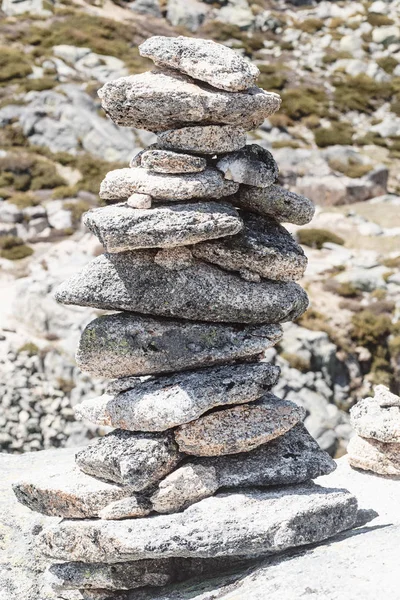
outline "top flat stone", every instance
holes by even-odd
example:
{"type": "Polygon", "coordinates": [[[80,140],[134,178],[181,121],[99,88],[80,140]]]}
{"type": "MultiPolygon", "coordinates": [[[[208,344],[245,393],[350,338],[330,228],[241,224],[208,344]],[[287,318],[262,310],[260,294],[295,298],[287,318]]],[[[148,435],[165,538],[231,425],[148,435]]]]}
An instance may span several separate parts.
{"type": "Polygon", "coordinates": [[[194,78],[208,83],[212,86],[223,90],[236,92],[247,89],[255,85],[256,80],[260,73],[257,67],[244,59],[240,54],[225,46],[210,40],[199,39],[180,36],[176,38],[161,36],[153,36],[139,46],[139,51],[142,56],[149,58],[158,66],[162,67],[173,68],[194,78]]]}
{"type": "Polygon", "coordinates": [[[122,78],[106,83],[98,92],[104,110],[115,123],[123,126],[140,128],[155,132],[163,131],[188,125],[217,124],[238,125],[247,130],[251,130],[259,126],[269,116],[279,109],[281,101],[279,95],[254,87],[248,91],[234,93],[213,89],[208,84],[196,82],[191,78],[173,71],[158,70],[122,78]]]}
{"type": "Polygon", "coordinates": [[[351,424],[359,435],[365,438],[372,438],[387,443],[393,442],[400,443],[400,406],[382,407],[376,398],[367,398],[358,402],[352,408],[350,412],[351,418],[351,424]]]}

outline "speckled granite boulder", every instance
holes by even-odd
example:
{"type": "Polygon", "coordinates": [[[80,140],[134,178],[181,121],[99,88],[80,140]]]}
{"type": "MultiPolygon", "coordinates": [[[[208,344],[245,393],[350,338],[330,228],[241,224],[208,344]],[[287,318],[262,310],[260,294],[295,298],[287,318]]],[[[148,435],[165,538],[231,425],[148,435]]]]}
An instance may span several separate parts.
{"type": "Polygon", "coordinates": [[[235,152],[231,151],[217,161],[216,166],[224,175],[226,179],[242,184],[263,188],[268,187],[277,181],[278,173],[278,167],[271,153],[262,147],[256,144],[252,144],[244,147],[240,150],[235,152]]]}
{"type": "Polygon", "coordinates": [[[351,423],[355,430],[361,437],[374,439],[386,443],[400,443],[400,406],[390,406],[382,407],[377,399],[373,398],[367,398],[361,400],[354,405],[350,412],[351,423]]]}
{"type": "Polygon", "coordinates": [[[208,155],[218,154],[228,152],[242,148],[246,142],[246,131],[241,127],[210,125],[206,126],[194,126],[168,130],[158,135],[158,146],[174,150],[191,152],[208,155]]]}

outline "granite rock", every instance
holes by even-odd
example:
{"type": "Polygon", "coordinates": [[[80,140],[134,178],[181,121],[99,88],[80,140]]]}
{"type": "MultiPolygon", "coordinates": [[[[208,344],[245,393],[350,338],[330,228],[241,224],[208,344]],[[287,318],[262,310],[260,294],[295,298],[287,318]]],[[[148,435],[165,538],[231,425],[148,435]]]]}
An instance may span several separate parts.
{"type": "Polygon", "coordinates": [[[233,93],[217,90],[204,83],[200,83],[185,75],[169,70],[158,70],[121,78],[106,83],[98,92],[104,110],[117,125],[139,128],[157,132],[180,127],[190,124],[218,124],[237,125],[247,130],[251,130],[262,124],[265,119],[279,109],[281,101],[278,94],[267,92],[256,87],[251,88],[248,92],[233,93]]]}
{"type": "Polygon", "coordinates": [[[374,388],[374,400],[378,403],[380,407],[384,408],[396,406],[394,407],[400,407],[400,396],[392,393],[390,391],[386,386],[382,385],[376,385],[374,388]]]}
{"type": "Polygon", "coordinates": [[[210,40],[191,38],[182,36],[176,37],[155,36],[148,39],[138,47],[141,55],[151,59],[157,66],[175,69],[192,77],[197,80],[203,81],[218,89],[235,92],[247,89],[255,85],[256,80],[260,73],[258,68],[243,58],[240,54],[225,46],[210,40]]]}
{"type": "Polygon", "coordinates": [[[222,240],[200,243],[192,248],[193,255],[200,259],[216,264],[224,269],[242,272],[247,271],[258,274],[262,277],[273,280],[287,281],[300,279],[304,274],[307,264],[307,259],[300,245],[298,245],[288,231],[273,219],[264,218],[250,213],[244,213],[240,215],[244,222],[244,228],[239,234],[222,240]]]}
{"type": "Polygon", "coordinates": [[[204,198],[217,199],[235,193],[238,188],[238,184],[225,180],[219,170],[210,167],[200,173],[168,174],[154,173],[140,167],[133,167],[113,170],[108,172],[100,187],[100,198],[108,200],[124,200],[128,198],[134,193],[149,194],[153,200],[183,201],[195,198],[204,198]]]}
{"type": "Polygon", "coordinates": [[[211,155],[229,152],[242,148],[246,142],[246,132],[242,127],[210,125],[204,126],[192,126],[174,129],[163,132],[158,135],[158,143],[161,147],[173,150],[192,152],[202,154],[211,155]]]}
{"type": "Polygon", "coordinates": [[[134,431],[162,431],[193,420],[217,406],[246,403],[256,400],[277,382],[279,374],[279,368],[265,362],[250,364],[237,364],[180,373],[168,376],[149,379],[141,383],[136,380],[133,388],[113,396],[106,394],[98,398],[85,400],[74,408],[78,418],[84,418],[94,423],[134,431]]]}
{"type": "Polygon", "coordinates": [[[92,476],[129,486],[131,490],[140,492],[151,486],[172,471],[182,458],[171,432],[163,433],[134,433],[121,430],[115,430],[76,453],[76,463],[82,471],[92,476]]]}
{"type": "Polygon", "coordinates": [[[367,398],[361,400],[354,405],[350,412],[350,417],[351,423],[356,432],[362,437],[375,439],[385,443],[393,442],[400,443],[400,406],[394,406],[382,407],[377,398],[367,398]]]}
{"type": "Polygon", "coordinates": [[[128,518],[137,518],[147,516],[151,511],[151,505],[148,500],[139,496],[131,496],[126,498],[112,502],[99,512],[99,518],[107,520],[116,520],[128,518]]]}
{"type": "Polygon", "coordinates": [[[256,144],[251,144],[243,147],[242,149],[235,152],[231,152],[217,161],[216,166],[223,173],[225,178],[241,184],[263,188],[268,187],[276,182],[279,173],[277,165],[271,153],[262,147],[256,144]]]}
{"type": "Polygon", "coordinates": [[[242,228],[243,224],[237,212],[231,207],[212,202],[204,203],[199,203],[164,206],[158,206],[150,210],[133,209],[124,204],[111,205],[90,210],[83,216],[83,223],[97,236],[107,252],[121,252],[138,249],[157,247],[172,247],[193,244],[210,239],[238,233],[242,228]]]}
{"type": "Polygon", "coordinates": [[[350,441],[347,449],[348,453],[348,460],[353,467],[374,472],[381,475],[394,476],[400,478],[400,443],[385,443],[372,438],[368,439],[363,438],[356,434],[350,441]]]}
{"type": "Polygon", "coordinates": [[[275,282],[266,280],[260,283],[253,283],[245,281],[235,274],[229,273],[219,268],[197,260],[185,270],[172,270],[159,265],[156,261],[157,250],[139,250],[138,251],[103,255],[94,259],[77,274],[59,286],[56,291],[55,296],[60,303],[93,307],[98,309],[131,311],[146,314],[203,321],[241,323],[275,323],[295,320],[305,311],[308,305],[307,293],[294,282],[275,282]]]}
{"type": "Polygon", "coordinates": [[[159,173],[175,174],[186,173],[194,173],[203,171],[206,169],[207,165],[205,158],[193,156],[188,154],[183,154],[161,149],[150,149],[142,152],[140,159],[141,166],[147,170],[159,173]]]}
{"type": "Polygon", "coordinates": [[[293,223],[297,225],[303,225],[308,223],[312,220],[315,210],[314,204],[309,199],[305,197],[290,191],[280,186],[274,184],[266,188],[258,188],[250,186],[241,186],[233,202],[236,206],[264,216],[275,218],[278,222],[286,222],[293,223]]]}
{"type": "Polygon", "coordinates": [[[175,431],[175,439],[181,452],[198,456],[215,456],[248,452],[269,441],[282,435],[305,418],[306,414],[304,409],[289,401],[279,399],[269,392],[257,401],[219,410],[200,417],[196,420],[179,426],[175,431]]]}
{"type": "Polygon", "coordinates": [[[148,194],[133,193],[127,200],[126,204],[131,208],[142,209],[147,209],[151,208],[152,204],[152,197],[148,194]]]}

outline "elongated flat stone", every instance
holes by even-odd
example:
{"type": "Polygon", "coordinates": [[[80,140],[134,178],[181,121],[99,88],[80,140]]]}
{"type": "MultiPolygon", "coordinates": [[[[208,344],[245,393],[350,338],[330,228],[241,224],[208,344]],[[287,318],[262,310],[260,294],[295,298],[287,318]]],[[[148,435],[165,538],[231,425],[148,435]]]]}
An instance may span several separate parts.
{"type": "Polygon", "coordinates": [[[139,496],[130,496],[113,502],[108,505],[99,512],[99,517],[108,520],[115,520],[129,518],[138,518],[146,516],[151,512],[151,505],[148,500],[139,496]]]}
{"type": "Polygon", "coordinates": [[[303,225],[308,223],[312,220],[315,210],[314,204],[308,198],[289,191],[282,187],[277,185],[272,185],[267,188],[260,188],[249,186],[240,186],[239,192],[235,196],[235,205],[261,215],[274,218],[280,222],[287,222],[299,225],[303,225]]]}
{"type": "Polygon", "coordinates": [[[161,247],[166,248],[192,244],[207,240],[238,233],[243,228],[243,223],[236,210],[231,207],[212,202],[206,203],[199,203],[164,206],[158,206],[152,209],[133,209],[125,204],[112,205],[90,210],[83,216],[83,222],[100,240],[107,252],[121,252],[144,248],[161,247]]]}
{"type": "Polygon", "coordinates": [[[189,200],[195,198],[204,198],[217,199],[235,193],[238,189],[238,184],[225,180],[220,171],[210,167],[199,173],[187,174],[189,173],[171,175],[152,172],[140,167],[118,169],[108,172],[100,187],[100,198],[111,200],[124,200],[128,198],[134,193],[148,194],[154,199],[158,200],[179,201],[189,200]]]}
{"type": "Polygon", "coordinates": [[[217,161],[216,166],[223,173],[225,178],[239,183],[262,188],[268,187],[276,182],[279,173],[277,165],[271,153],[257,144],[245,145],[241,150],[228,154],[217,161]]]}
{"type": "Polygon", "coordinates": [[[356,403],[352,408],[350,412],[351,423],[357,433],[362,437],[375,439],[385,443],[400,443],[400,406],[382,407],[377,398],[366,398],[356,403]]]}
{"type": "Polygon", "coordinates": [[[157,66],[176,69],[198,80],[206,82],[219,89],[236,92],[247,89],[255,85],[256,80],[260,73],[258,68],[243,58],[240,54],[225,46],[210,40],[191,38],[182,36],[176,37],[155,36],[148,39],[138,47],[141,55],[151,59],[157,66]]]}
{"type": "Polygon", "coordinates": [[[348,447],[348,460],[353,467],[373,472],[382,475],[400,477],[400,443],[385,443],[371,438],[365,439],[356,434],[350,441],[348,447]]]}
{"type": "Polygon", "coordinates": [[[283,435],[249,452],[215,457],[193,459],[179,467],[159,483],[158,489],[151,498],[154,510],[161,513],[176,512],[215,493],[219,488],[239,488],[257,486],[267,487],[271,486],[296,484],[305,482],[323,475],[327,475],[336,469],[336,464],[328,454],[322,450],[300,422],[283,435]]]}
{"type": "Polygon", "coordinates": [[[186,173],[194,173],[203,171],[207,168],[207,163],[205,159],[187,154],[178,153],[160,149],[145,150],[140,157],[140,165],[147,170],[159,173],[175,174],[186,173]]]}
{"type": "Polygon", "coordinates": [[[264,281],[260,283],[253,283],[245,281],[236,275],[197,260],[187,268],[176,270],[157,264],[157,251],[147,250],[138,251],[103,255],[94,259],[77,274],[57,288],[55,296],[58,302],[111,310],[123,310],[168,317],[215,322],[255,323],[274,323],[294,320],[304,312],[308,305],[307,293],[294,282],[282,282],[264,281]]]}
{"type": "Polygon", "coordinates": [[[257,356],[278,342],[282,336],[281,326],[273,325],[251,327],[159,320],[122,313],[102,316],[89,323],[81,336],[76,357],[77,363],[82,370],[94,375],[112,378],[136,375],[147,375],[180,371],[201,367],[216,365],[257,356]]]}
{"type": "Polygon", "coordinates": [[[279,109],[281,101],[280,96],[255,87],[246,92],[231,93],[214,89],[187,76],[174,71],[158,69],[154,71],[117,79],[105,84],[98,92],[104,110],[116,124],[124,126],[150,130],[156,132],[181,127],[190,124],[224,124],[241,126],[246,130],[251,130],[259,126],[269,116],[279,109]]]}
{"type": "Polygon", "coordinates": [[[135,431],[162,431],[194,420],[207,411],[218,406],[251,402],[257,399],[277,382],[280,369],[268,363],[261,362],[252,364],[239,364],[179,373],[171,376],[154,378],[142,383],[138,383],[131,389],[113,396],[106,394],[98,398],[86,400],[74,408],[78,418],[84,418],[99,425],[105,425],[135,431]]]}
{"type": "Polygon", "coordinates": [[[169,130],[158,134],[158,143],[161,147],[173,150],[184,151],[212,155],[228,152],[232,152],[241,148],[246,144],[246,131],[241,127],[210,125],[208,126],[193,126],[169,130]]]}
{"type": "Polygon", "coordinates": [[[324,488],[310,484],[265,491],[250,489],[241,492],[220,494],[202,501],[177,514],[156,516],[137,520],[113,521],[98,521],[92,520],[70,521],[66,520],[43,531],[38,537],[39,548],[47,555],[61,560],[111,563],[135,560],[175,557],[196,557],[200,558],[226,556],[252,557],[280,552],[298,546],[321,541],[354,525],[357,513],[357,502],[355,497],[343,490],[324,488]]]}
{"type": "Polygon", "coordinates": [[[76,463],[82,471],[90,475],[129,486],[134,491],[141,491],[149,487],[167,475],[180,461],[181,457],[171,432],[159,434],[153,433],[134,433],[121,430],[115,430],[76,453],[76,463]]]}
{"type": "Polygon", "coordinates": [[[269,441],[282,435],[305,418],[306,414],[304,409],[289,401],[282,400],[272,394],[268,393],[255,402],[223,409],[201,416],[196,420],[182,425],[175,430],[175,438],[181,452],[198,456],[216,456],[248,452],[269,441]]]}
{"type": "Polygon", "coordinates": [[[288,231],[273,219],[269,219],[249,213],[243,213],[244,228],[240,233],[232,237],[216,241],[200,243],[192,248],[192,254],[201,259],[216,264],[225,269],[237,271],[250,271],[268,279],[284,281],[299,280],[304,274],[307,264],[307,259],[300,245],[296,243],[288,231]]]}

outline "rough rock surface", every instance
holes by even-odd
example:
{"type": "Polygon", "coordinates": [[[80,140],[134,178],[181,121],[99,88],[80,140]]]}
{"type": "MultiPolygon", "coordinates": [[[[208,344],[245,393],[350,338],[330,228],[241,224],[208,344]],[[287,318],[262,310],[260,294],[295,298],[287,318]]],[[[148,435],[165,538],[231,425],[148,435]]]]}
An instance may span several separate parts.
{"type": "Polygon", "coordinates": [[[129,486],[134,491],[142,491],[161,479],[171,471],[178,464],[181,459],[178,449],[171,432],[165,433],[134,433],[121,430],[115,430],[79,451],[76,456],[76,464],[87,474],[104,479],[109,480],[129,486]]]}
{"type": "Polygon", "coordinates": [[[80,339],[76,359],[80,368],[95,376],[114,378],[135,375],[145,375],[186,370],[197,367],[216,365],[256,356],[277,343],[282,338],[282,328],[277,325],[253,327],[158,320],[126,314],[113,314],[99,317],[87,325],[80,339]]]}
{"type": "Polygon", "coordinates": [[[103,255],[93,260],[78,273],[57,288],[55,296],[58,302],[109,310],[123,310],[169,317],[216,322],[253,323],[273,323],[296,320],[308,307],[307,293],[294,282],[280,282],[264,281],[257,284],[245,281],[236,275],[199,261],[185,269],[175,271],[162,267],[155,262],[156,251],[140,250],[140,251],[103,255]]]}
{"type": "Polygon", "coordinates": [[[306,411],[302,408],[289,401],[282,400],[270,393],[255,402],[219,410],[203,416],[194,421],[182,425],[175,430],[175,438],[181,451],[187,454],[192,454],[198,456],[215,456],[248,452],[265,443],[284,434],[306,416],[306,411]]]}
{"type": "Polygon", "coordinates": [[[111,503],[99,512],[99,517],[102,519],[111,520],[115,520],[129,518],[135,518],[147,516],[151,511],[151,506],[147,499],[136,496],[131,496],[111,503]]]}
{"type": "Polygon", "coordinates": [[[216,264],[224,269],[238,271],[249,271],[267,279],[286,281],[301,279],[307,266],[307,259],[301,247],[295,241],[288,231],[273,219],[264,218],[250,213],[244,213],[240,215],[244,222],[244,228],[240,233],[227,239],[220,240],[216,242],[206,242],[200,243],[192,248],[193,255],[203,260],[216,264]]]}
{"type": "Polygon", "coordinates": [[[159,69],[154,71],[122,78],[106,83],[98,92],[104,110],[117,125],[140,128],[158,132],[191,124],[220,124],[237,125],[247,130],[254,129],[279,108],[281,101],[279,95],[265,91],[255,87],[247,92],[232,93],[213,89],[205,83],[196,82],[191,78],[173,71],[159,69]]]}
{"type": "Polygon", "coordinates": [[[373,398],[367,398],[361,400],[354,405],[350,412],[350,417],[351,423],[357,433],[364,438],[372,438],[387,443],[393,442],[400,443],[400,406],[382,407],[377,399],[373,398]]]}
{"type": "Polygon", "coordinates": [[[185,557],[208,558],[223,556],[253,557],[280,552],[293,547],[321,541],[352,526],[357,518],[357,502],[354,496],[343,490],[321,488],[313,484],[308,484],[266,491],[251,489],[241,492],[217,495],[203,500],[181,513],[155,516],[150,519],[99,522],[95,520],[64,521],[55,527],[51,526],[39,535],[39,546],[46,555],[63,560],[113,563],[151,558],[185,557]]]}
{"type": "Polygon", "coordinates": [[[160,247],[170,247],[193,244],[206,240],[236,234],[242,229],[242,221],[236,211],[230,207],[212,202],[206,203],[199,203],[164,206],[158,206],[152,209],[133,209],[125,204],[114,205],[93,209],[86,213],[83,218],[83,222],[100,240],[107,252],[121,252],[143,248],[160,247]]]}
{"type": "Polygon", "coordinates": [[[225,180],[219,171],[211,167],[199,173],[169,174],[154,173],[140,167],[132,167],[113,170],[108,172],[100,187],[100,198],[110,200],[127,199],[134,193],[148,194],[154,199],[160,200],[179,201],[190,200],[194,198],[204,198],[217,199],[235,193],[238,188],[238,184],[225,180]]]}
{"type": "Polygon", "coordinates": [[[147,209],[151,208],[152,204],[152,197],[148,194],[133,193],[128,198],[126,203],[129,207],[139,209],[147,209]]]}
{"type": "Polygon", "coordinates": [[[136,381],[133,388],[123,392],[114,397],[106,394],[98,398],[86,400],[74,408],[78,418],[84,418],[99,425],[105,425],[135,431],[162,431],[193,420],[197,418],[207,411],[220,405],[238,404],[254,401],[277,382],[280,369],[265,362],[250,364],[239,364],[179,373],[169,376],[150,379],[141,383],[136,381]]]}
{"type": "Polygon", "coordinates": [[[390,391],[386,386],[382,385],[378,385],[374,387],[374,399],[379,405],[379,406],[383,408],[395,406],[398,407],[400,406],[400,396],[394,394],[390,392],[390,391]]]}
{"type": "Polygon", "coordinates": [[[308,223],[312,220],[315,210],[313,203],[308,198],[292,192],[278,185],[272,185],[267,188],[257,188],[249,186],[240,186],[239,192],[235,195],[234,204],[237,206],[262,215],[275,218],[278,222],[286,222],[293,223],[297,225],[303,225],[308,223]]]}
{"type": "Polygon", "coordinates": [[[240,150],[235,152],[231,152],[217,161],[216,166],[219,170],[223,172],[225,178],[239,183],[262,188],[268,187],[272,184],[276,182],[279,172],[278,167],[271,153],[264,148],[256,144],[251,144],[244,147],[240,150]]]}
{"type": "Polygon", "coordinates": [[[335,463],[328,454],[321,449],[302,424],[298,424],[283,435],[249,452],[217,457],[193,459],[177,469],[160,482],[158,489],[151,498],[154,510],[161,513],[176,512],[205,497],[214,494],[217,489],[258,486],[263,487],[301,483],[331,473],[336,467],[335,463]]]}
{"type": "Polygon", "coordinates": [[[348,458],[351,465],[357,468],[374,472],[382,475],[395,476],[400,478],[400,443],[385,443],[372,438],[366,439],[357,435],[351,438],[348,447],[348,458]]]}
{"type": "Polygon", "coordinates": [[[211,155],[233,151],[242,148],[246,142],[246,131],[241,127],[210,125],[206,126],[196,126],[186,127],[170,130],[163,132],[158,135],[158,142],[160,146],[173,150],[184,151],[211,155]]]}
{"type": "Polygon", "coordinates": [[[159,173],[177,174],[184,173],[194,173],[203,171],[207,168],[207,163],[205,159],[187,154],[182,154],[160,149],[149,149],[141,153],[140,162],[143,168],[159,173]]]}
{"type": "Polygon", "coordinates": [[[247,89],[255,85],[256,80],[260,73],[257,67],[244,59],[240,54],[223,45],[210,40],[198,39],[181,36],[175,38],[162,36],[155,36],[150,38],[138,47],[141,55],[151,59],[158,66],[176,69],[198,80],[206,82],[216,88],[235,92],[247,89]]]}

